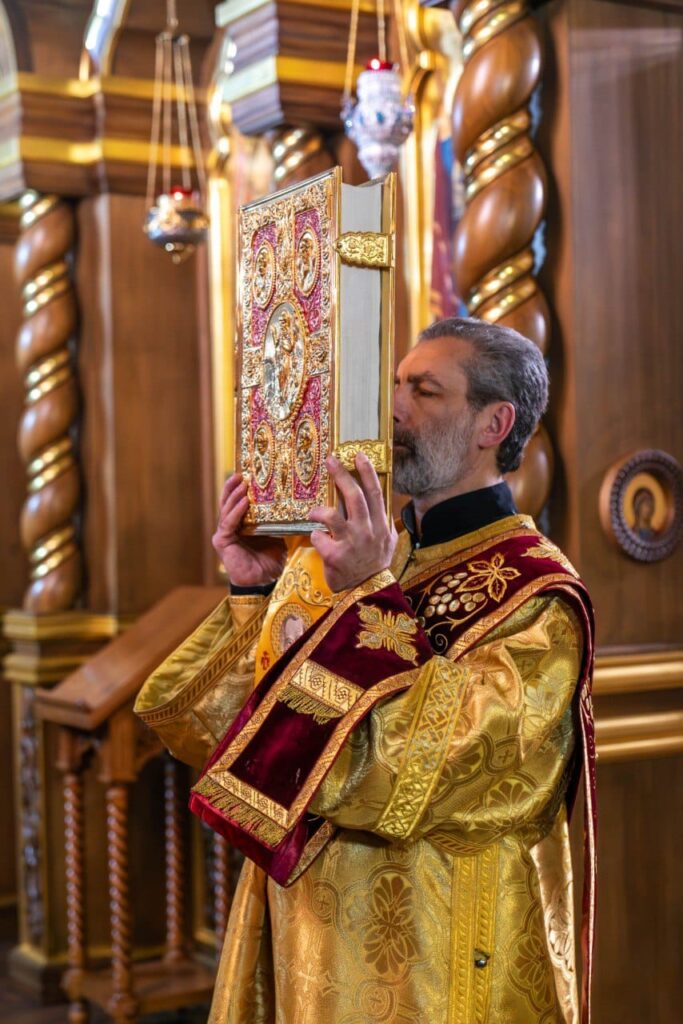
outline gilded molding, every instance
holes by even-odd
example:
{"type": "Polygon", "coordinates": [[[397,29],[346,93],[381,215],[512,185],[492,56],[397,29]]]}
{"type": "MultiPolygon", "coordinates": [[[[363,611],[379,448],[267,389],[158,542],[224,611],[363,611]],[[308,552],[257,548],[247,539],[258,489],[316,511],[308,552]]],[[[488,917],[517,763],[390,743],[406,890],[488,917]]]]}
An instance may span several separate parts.
{"type": "Polygon", "coordinates": [[[683,648],[662,652],[647,652],[624,655],[598,655],[596,659],[594,678],[594,696],[599,697],[630,693],[675,689],[683,689],[683,648]]]}
{"type": "Polygon", "coordinates": [[[601,763],[674,755],[683,753],[683,709],[654,711],[643,714],[623,715],[611,717],[602,716],[598,712],[595,725],[597,752],[601,763]]]}
{"type": "MultiPolygon", "coordinates": [[[[216,7],[215,19],[218,27],[225,27],[269,4],[272,0],[225,0],[216,7]]],[[[351,11],[352,7],[352,0],[296,0],[297,6],[309,6],[315,8],[323,8],[336,10],[351,11]]],[[[362,13],[375,14],[376,8],[374,0],[360,0],[359,8],[362,13]]]]}

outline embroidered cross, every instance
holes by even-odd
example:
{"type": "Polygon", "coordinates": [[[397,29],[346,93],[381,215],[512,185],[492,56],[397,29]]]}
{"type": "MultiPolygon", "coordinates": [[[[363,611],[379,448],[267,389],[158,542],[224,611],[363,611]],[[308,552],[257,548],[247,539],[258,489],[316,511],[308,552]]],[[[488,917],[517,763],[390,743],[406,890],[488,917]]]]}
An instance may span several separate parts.
{"type": "Polygon", "coordinates": [[[382,611],[378,606],[362,604],[359,610],[359,616],[365,627],[359,634],[356,646],[377,650],[384,648],[395,653],[404,660],[417,664],[417,649],[412,639],[417,633],[418,625],[408,614],[402,612],[382,611]]]}

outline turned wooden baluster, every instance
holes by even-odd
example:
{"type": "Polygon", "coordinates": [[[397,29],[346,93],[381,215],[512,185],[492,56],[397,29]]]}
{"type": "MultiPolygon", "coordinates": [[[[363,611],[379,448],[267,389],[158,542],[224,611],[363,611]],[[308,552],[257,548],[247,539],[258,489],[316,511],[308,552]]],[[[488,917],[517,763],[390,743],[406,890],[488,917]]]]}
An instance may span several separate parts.
{"type": "Polygon", "coordinates": [[[214,834],[213,841],[213,875],[214,897],[214,918],[217,956],[220,957],[229,915],[231,895],[230,848],[227,842],[218,834],[214,834]]]}
{"type": "Polygon", "coordinates": [[[68,1015],[68,1024],[85,1024],[89,1016],[86,1004],[82,997],[82,984],[86,963],[85,934],[83,797],[83,771],[89,745],[72,730],[62,729],[59,736],[59,752],[57,766],[64,774],[64,822],[67,930],[67,968],[62,984],[70,1000],[68,1015]]]}
{"type": "Polygon", "coordinates": [[[120,782],[111,782],[106,789],[108,862],[112,956],[112,993],[107,1010],[118,1024],[133,1024],[137,1015],[137,1004],[132,991],[132,929],[129,894],[128,861],[128,785],[120,782]]]}
{"type": "Polygon", "coordinates": [[[183,836],[182,831],[180,786],[181,782],[180,765],[170,757],[165,760],[164,772],[165,794],[165,843],[166,865],[166,919],[167,931],[165,961],[170,962],[177,962],[186,958],[184,946],[184,887],[185,869],[183,836]]]}

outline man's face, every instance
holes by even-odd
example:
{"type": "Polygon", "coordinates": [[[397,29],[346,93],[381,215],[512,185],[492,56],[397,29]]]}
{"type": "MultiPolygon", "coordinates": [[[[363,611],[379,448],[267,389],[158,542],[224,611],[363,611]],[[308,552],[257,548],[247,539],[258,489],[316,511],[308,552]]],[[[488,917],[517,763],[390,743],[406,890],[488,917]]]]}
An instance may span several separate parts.
{"type": "Polygon", "coordinates": [[[458,338],[441,338],[418,343],[400,363],[395,377],[393,470],[395,490],[416,498],[440,491],[459,481],[471,467],[478,454],[476,439],[477,415],[467,403],[467,380],[462,364],[472,353],[471,344],[458,338]]]}

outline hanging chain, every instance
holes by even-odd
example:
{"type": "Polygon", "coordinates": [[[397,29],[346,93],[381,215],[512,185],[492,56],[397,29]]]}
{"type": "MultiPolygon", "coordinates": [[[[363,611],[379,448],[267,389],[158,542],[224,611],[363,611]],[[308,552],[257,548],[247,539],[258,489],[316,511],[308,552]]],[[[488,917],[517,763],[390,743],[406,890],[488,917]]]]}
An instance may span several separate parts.
{"type": "Polygon", "coordinates": [[[183,162],[182,169],[182,180],[184,188],[190,191],[192,187],[190,165],[184,161],[188,150],[188,118],[186,96],[186,86],[184,80],[184,74],[182,48],[183,36],[174,41],[173,46],[178,124],[179,141],[182,152],[181,158],[183,162]]]}
{"type": "Polygon", "coordinates": [[[172,50],[173,46],[172,35],[168,32],[163,32],[163,50],[164,54],[162,78],[163,82],[163,145],[162,149],[163,169],[163,190],[166,194],[170,193],[171,181],[172,108],[172,50]]]}
{"type": "Polygon", "coordinates": [[[177,11],[176,4],[176,0],[167,0],[166,8],[167,12],[167,22],[166,29],[173,32],[177,29],[178,25],[177,11]]]}
{"type": "Polygon", "coordinates": [[[387,57],[386,52],[386,22],[385,15],[384,0],[377,0],[377,19],[378,41],[378,52],[380,61],[386,63],[387,57]]]}
{"type": "Polygon", "coordinates": [[[180,38],[184,76],[184,87],[187,95],[190,118],[190,126],[195,163],[202,199],[206,200],[206,178],[204,164],[204,156],[199,129],[198,119],[189,49],[189,42],[187,34],[180,38]]]}
{"type": "Polygon", "coordinates": [[[404,76],[408,75],[409,69],[408,51],[404,17],[401,0],[393,0],[394,8],[394,13],[396,21],[399,47],[401,70],[404,76]]]}
{"type": "Polygon", "coordinates": [[[350,101],[353,84],[353,76],[355,63],[357,36],[359,16],[360,0],[353,0],[352,4],[349,37],[347,52],[345,80],[342,102],[342,107],[345,107],[350,101]]]}
{"type": "Polygon", "coordinates": [[[156,176],[158,160],[160,123],[163,85],[162,78],[163,50],[163,34],[156,36],[155,55],[154,89],[150,149],[150,155],[148,169],[146,199],[147,210],[154,205],[156,195],[156,176]]]}

